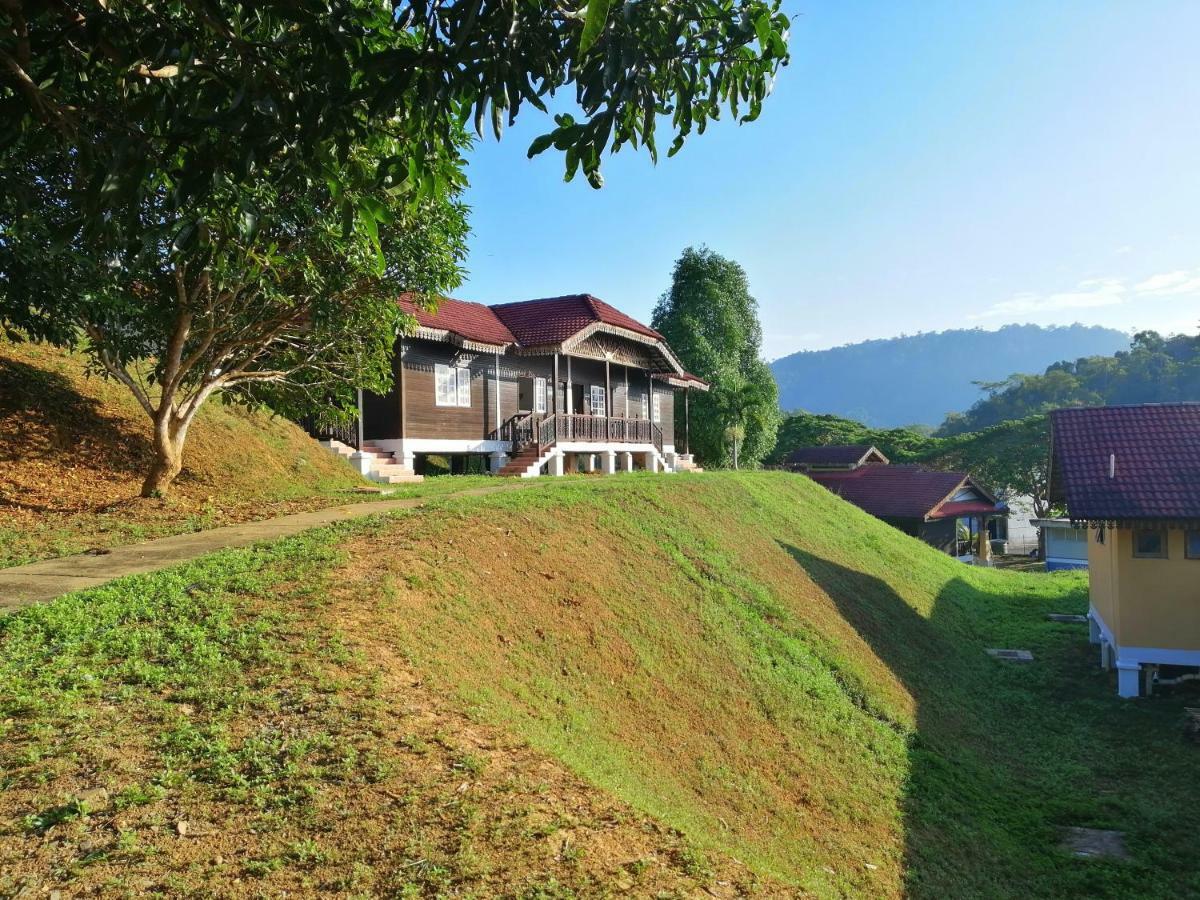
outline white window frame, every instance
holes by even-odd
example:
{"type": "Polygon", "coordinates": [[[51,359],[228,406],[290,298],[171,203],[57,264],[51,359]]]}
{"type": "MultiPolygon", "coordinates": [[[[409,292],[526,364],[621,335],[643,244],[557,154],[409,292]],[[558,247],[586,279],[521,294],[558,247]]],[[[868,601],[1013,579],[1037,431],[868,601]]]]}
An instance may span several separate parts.
{"type": "Polygon", "coordinates": [[[606,390],[604,386],[600,385],[590,385],[589,397],[591,408],[591,414],[595,417],[605,417],[607,413],[607,405],[606,390]],[[597,404],[597,398],[599,398],[599,404],[597,404]]]}
{"type": "Polygon", "coordinates": [[[661,392],[656,390],[651,392],[651,421],[654,423],[660,423],[661,419],[661,392]]]}
{"type": "Polygon", "coordinates": [[[547,379],[543,377],[534,377],[534,412],[538,414],[545,414],[547,411],[547,404],[546,391],[547,379]]]}
{"type": "Polygon", "coordinates": [[[440,407],[471,407],[471,374],[469,368],[461,366],[451,366],[447,364],[435,364],[435,406],[440,407]]]}
{"type": "Polygon", "coordinates": [[[649,394],[645,391],[641,391],[639,395],[639,403],[641,410],[641,418],[649,418],[650,412],[650,405],[649,394]]]}

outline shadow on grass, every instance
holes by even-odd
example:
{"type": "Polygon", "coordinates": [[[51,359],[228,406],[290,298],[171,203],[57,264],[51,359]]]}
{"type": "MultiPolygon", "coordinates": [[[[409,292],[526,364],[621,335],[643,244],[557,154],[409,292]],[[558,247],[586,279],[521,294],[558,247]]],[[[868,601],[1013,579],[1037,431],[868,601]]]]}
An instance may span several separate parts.
{"type": "Polygon", "coordinates": [[[1200,826],[1200,752],[1182,739],[1178,722],[1184,697],[1166,697],[1133,704],[1116,699],[1110,677],[1099,670],[1084,627],[1046,622],[1046,612],[1084,612],[1087,592],[1075,591],[1064,609],[1060,594],[1024,595],[1018,578],[1011,579],[1016,590],[992,592],[975,586],[991,578],[953,577],[943,585],[926,619],[882,579],[786,544],[782,545],[900,680],[917,702],[917,728],[909,743],[909,773],[904,793],[906,893],[919,897],[1011,897],[1200,896],[1200,868],[1192,836],[1200,826]],[[1060,828],[1069,825],[1124,830],[1134,859],[1124,862],[1077,859],[1059,848],[1060,828]],[[984,654],[988,647],[1030,649],[1034,663],[1003,662],[984,654]]]}
{"type": "MultiPolygon", "coordinates": [[[[37,459],[53,463],[72,456],[98,468],[137,476],[144,472],[151,457],[148,436],[132,429],[122,420],[106,415],[100,402],[79,393],[69,378],[61,374],[15,360],[0,357],[0,463],[14,463],[37,459]]],[[[0,499],[0,504],[21,507],[20,499],[0,499]]]]}

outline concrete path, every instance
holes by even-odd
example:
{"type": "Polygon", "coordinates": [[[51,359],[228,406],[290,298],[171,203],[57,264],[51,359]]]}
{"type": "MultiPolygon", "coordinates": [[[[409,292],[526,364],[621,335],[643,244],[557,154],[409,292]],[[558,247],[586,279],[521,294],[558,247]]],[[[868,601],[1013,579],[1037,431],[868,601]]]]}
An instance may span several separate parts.
{"type": "Polygon", "coordinates": [[[106,553],[77,555],[0,569],[0,615],[74,591],[95,587],[119,577],[157,571],[221,549],[242,547],[260,542],[280,539],[309,529],[343,521],[405,509],[416,508],[436,499],[481,495],[518,488],[514,485],[471,489],[424,497],[354,503],[270,519],[161,538],[134,545],[115,547],[106,553]]]}

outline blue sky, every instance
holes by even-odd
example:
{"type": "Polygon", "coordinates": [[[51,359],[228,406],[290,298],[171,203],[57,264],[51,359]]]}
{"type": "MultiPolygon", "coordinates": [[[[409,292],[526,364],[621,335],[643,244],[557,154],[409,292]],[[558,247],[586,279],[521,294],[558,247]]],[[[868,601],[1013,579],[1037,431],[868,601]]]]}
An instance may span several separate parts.
{"type": "Polygon", "coordinates": [[[760,307],[766,358],[877,337],[959,327],[998,327],[1006,322],[1071,323],[1196,332],[1200,315],[1200,1],[1064,2],[865,2],[789,0],[793,55],[759,121],[741,127],[727,120],[655,167],[646,155],[626,150],[605,159],[605,188],[562,182],[562,158],[551,151],[529,162],[524,151],[551,122],[532,109],[497,143],[490,136],[473,150],[469,172],[473,235],[461,297],[488,303],[588,291],[647,321],[681,249],[702,243],[744,265],[760,307]]]}

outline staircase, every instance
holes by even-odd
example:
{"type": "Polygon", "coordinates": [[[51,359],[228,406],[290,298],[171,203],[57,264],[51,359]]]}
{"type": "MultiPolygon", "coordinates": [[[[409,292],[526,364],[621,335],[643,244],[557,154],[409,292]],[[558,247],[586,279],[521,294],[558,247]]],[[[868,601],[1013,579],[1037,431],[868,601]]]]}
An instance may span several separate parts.
{"type": "Polygon", "coordinates": [[[553,446],[544,449],[533,443],[523,448],[513,455],[505,465],[496,474],[500,476],[515,477],[535,477],[540,473],[540,469],[556,451],[553,446]]]}
{"type": "Polygon", "coordinates": [[[695,464],[693,455],[689,454],[677,454],[675,457],[675,471],[682,472],[704,472],[703,468],[695,464]]]}
{"type": "MultiPolygon", "coordinates": [[[[415,474],[412,469],[399,463],[392,452],[385,450],[370,442],[363,442],[362,457],[368,461],[369,467],[365,474],[370,480],[383,484],[416,483],[423,481],[423,476],[415,474]]],[[[349,462],[356,453],[355,449],[337,440],[321,440],[320,444],[349,462]]]]}

